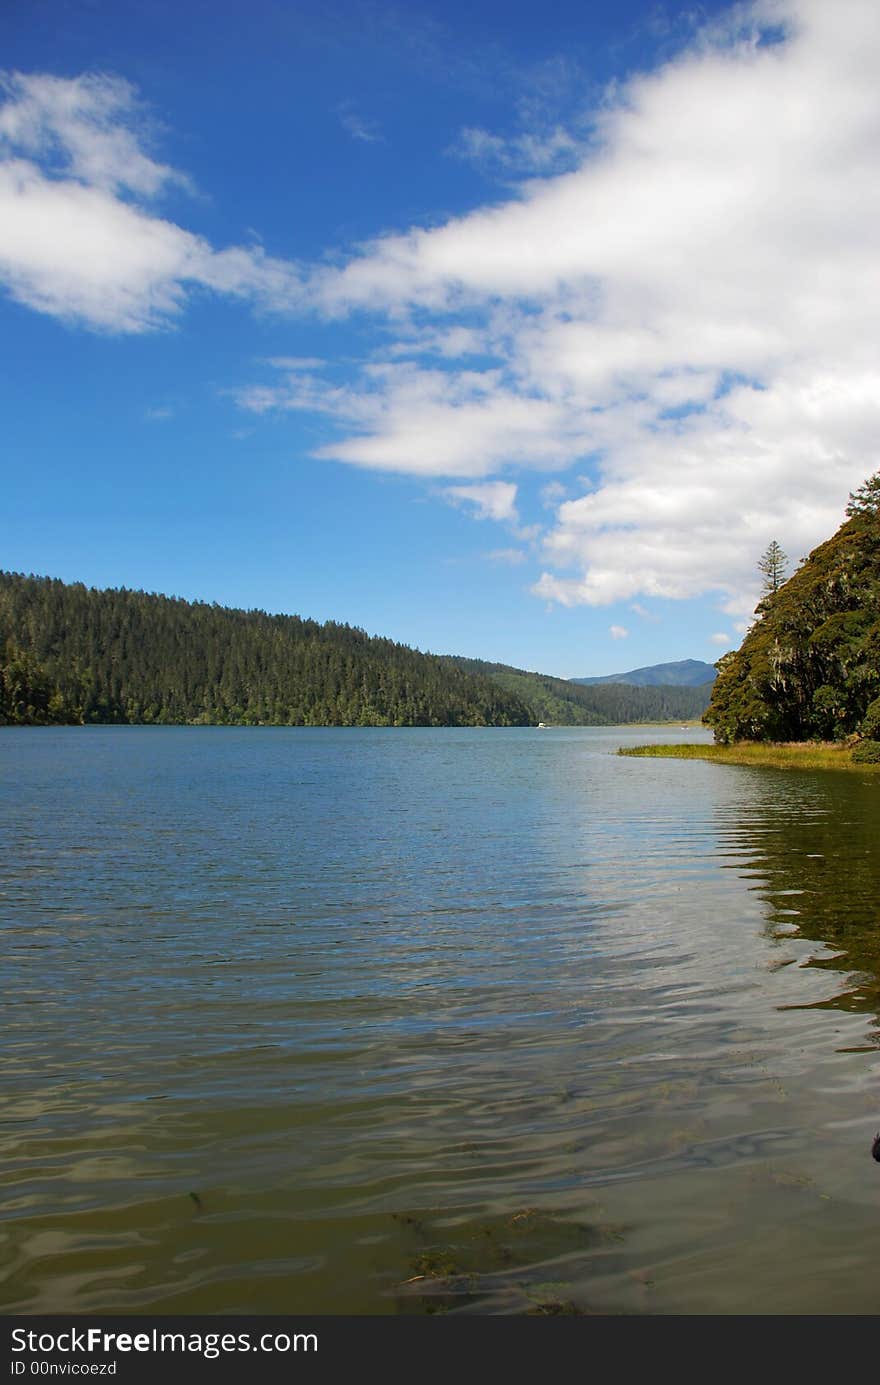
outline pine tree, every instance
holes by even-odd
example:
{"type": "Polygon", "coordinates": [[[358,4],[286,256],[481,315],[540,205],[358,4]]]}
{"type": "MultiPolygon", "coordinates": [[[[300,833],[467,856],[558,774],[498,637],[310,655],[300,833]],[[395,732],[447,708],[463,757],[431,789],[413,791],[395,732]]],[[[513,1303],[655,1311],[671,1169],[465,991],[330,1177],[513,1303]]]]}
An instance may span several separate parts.
{"type": "Polygon", "coordinates": [[[880,470],[870,477],[855,491],[850,493],[846,513],[848,519],[857,516],[870,518],[880,514],[880,470]]]}
{"type": "Polygon", "coordinates": [[[758,567],[763,579],[763,592],[765,597],[775,594],[785,580],[788,557],[775,539],[771,542],[759,561],[758,567]]]}

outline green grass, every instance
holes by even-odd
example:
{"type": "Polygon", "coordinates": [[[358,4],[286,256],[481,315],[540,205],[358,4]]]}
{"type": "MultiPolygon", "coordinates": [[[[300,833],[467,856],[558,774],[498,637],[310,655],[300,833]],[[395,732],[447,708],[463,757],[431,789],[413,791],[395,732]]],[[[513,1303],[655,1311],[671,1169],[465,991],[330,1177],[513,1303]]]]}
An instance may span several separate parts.
{"type": "Polygon", "coordinates": [[[829,769],[873,772],[880,769],[880,765],[853,763],[851,755],[851,748],[837,743],[808,742],[787,744],[744,742],[731,745],[697,744],[646,745],[620,748],[617,753],[624,756],[699,759],[729,764],[766,766],[788,769],[829,769]]]}

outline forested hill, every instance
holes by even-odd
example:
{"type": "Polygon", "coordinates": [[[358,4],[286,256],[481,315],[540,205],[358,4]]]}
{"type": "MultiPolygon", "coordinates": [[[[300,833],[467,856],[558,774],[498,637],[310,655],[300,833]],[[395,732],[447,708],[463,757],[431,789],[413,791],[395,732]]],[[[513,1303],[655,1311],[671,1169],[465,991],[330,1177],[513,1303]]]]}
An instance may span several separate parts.
{"type": "Polygon", "coordinates": [[[533,719],[529,707],[490,679],[469,673],[447,661],[343,625],[227,608],[121,589],[101,591],[46,578],[0,572],[0,723],[96,723],[474,726],[528,725],[533,719]]]}
{"type": "Polygon", "coordinates": [[[450,661],[475,674],[490,677],[503,689],[526,703],[532,711],[534,720],[559,725],[610,725],[639,722],[687,720],[700,717],[708,704],[710,687],[640,686],[612,683],[584,686],[577,682],[517,669],[506,665],[453,657],[450,661]]]}
{"type": "MultiPolygon", "coordinates": [[[[705,719],[722,743],[742,739],[784,741],[839,739],[855,734],[880,742],[880,472],[849,497],[848,518],[833,537],[816,549],[790,578],[762,600],[757,618],[738,651],[723,656],[705,719]]],[[[858,758],[866,758],[870,746],[864,745],[858,758]]]]}
{"type": "Polygon", "coordinates": [[[345,625],[229,608],[123,589],[101,591],[46,578],[0,572],[0,724],[97,723],[391,726],[523,726],[542,721],[575,726],[698,717],[706,704],[706,690],[609,685],[589,688],[496,664],[425,654],[345,625]]]}

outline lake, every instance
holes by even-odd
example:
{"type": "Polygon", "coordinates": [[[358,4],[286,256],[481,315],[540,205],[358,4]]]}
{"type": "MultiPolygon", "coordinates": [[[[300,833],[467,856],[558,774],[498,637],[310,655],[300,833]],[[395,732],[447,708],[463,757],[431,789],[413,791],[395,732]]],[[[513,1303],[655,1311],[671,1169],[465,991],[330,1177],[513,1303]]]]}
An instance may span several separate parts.
{"type": "Polygon", "coordinates": [[[21,1313],[876,1313],[880,1305],[875,1262],[880,1220],[880,1168],[869,1151],[880,1122],[880,777],[615,757],[617,745],[704,736],[675,729],[383,730],[93,727],[0,730],[0,925],[3,933],[0,1308],[21,1313]]]}

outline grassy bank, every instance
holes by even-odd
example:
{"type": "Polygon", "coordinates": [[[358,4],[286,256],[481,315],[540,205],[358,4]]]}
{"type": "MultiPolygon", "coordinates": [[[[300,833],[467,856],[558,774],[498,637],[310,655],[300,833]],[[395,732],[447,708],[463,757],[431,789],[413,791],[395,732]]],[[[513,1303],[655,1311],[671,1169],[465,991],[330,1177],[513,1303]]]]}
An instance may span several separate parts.
{"type": "Polygon", "coordinates": [[[731,745],[695,744],[648,745],[620,748],[617,754],[627,756],[710,760],[722,763],[796,769],[829,769],[876,772],[880,766],[853,762],[851,748],[837,743],[808,742],[787,744],[743,742],[731,745]]]}

